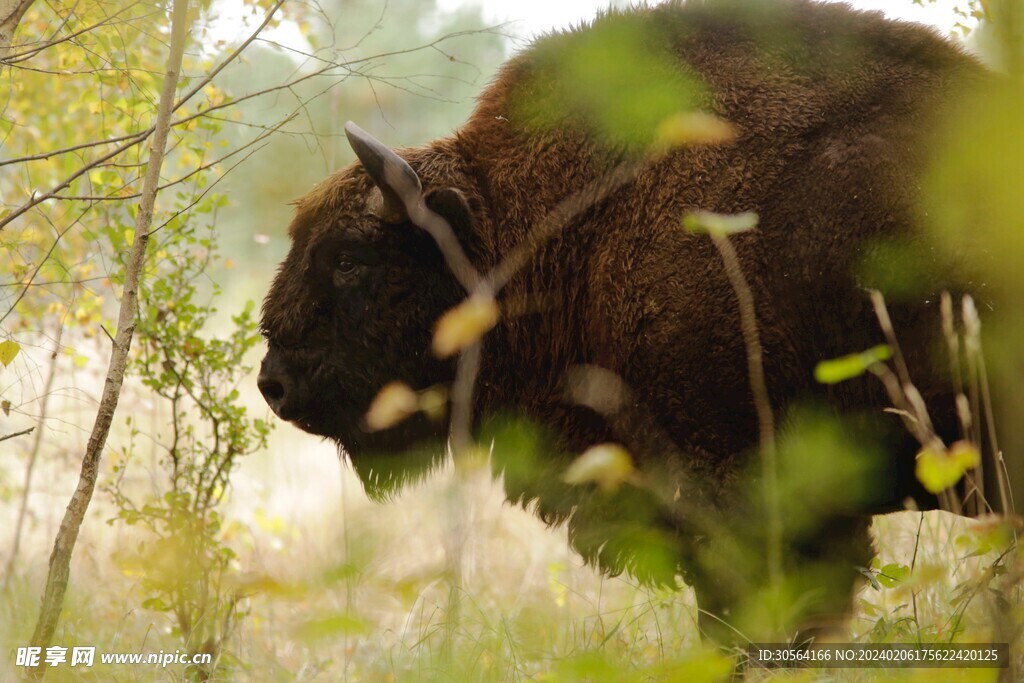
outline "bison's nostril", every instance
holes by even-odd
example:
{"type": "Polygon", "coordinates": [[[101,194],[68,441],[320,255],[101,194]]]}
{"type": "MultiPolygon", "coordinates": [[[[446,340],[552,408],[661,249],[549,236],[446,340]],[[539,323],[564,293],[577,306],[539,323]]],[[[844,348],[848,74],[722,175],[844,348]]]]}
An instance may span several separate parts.
{"type": "Polygon", "coordinates": [[[270,404],[280,403],[285,396],[285,388],[283,384],[276,379],[270,378],[259,378],[257,382],[257,386],[264,397],[270,404]]]}
{"type": "Polygon", "coordinates": [[[269,406],[278,417],[285,420],[294,420],[304,416],[309,409],[309,393],[304,382],[291,374],[280,355],[271,349],[264,360],[257,381],[257,386],[269,406]]]}

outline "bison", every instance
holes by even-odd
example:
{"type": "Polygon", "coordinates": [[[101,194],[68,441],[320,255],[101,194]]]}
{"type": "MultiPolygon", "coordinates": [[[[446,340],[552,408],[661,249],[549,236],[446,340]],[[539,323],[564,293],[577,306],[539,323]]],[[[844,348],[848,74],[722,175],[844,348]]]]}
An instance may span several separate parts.
{"type": "MultiPolygon", "coordinates": [[[[880,437],[888,455],[858,468],[857,480],[823,483],[835,505],[812,509],[814,523],[784,534],[784,571],[813,587],[797,626],[843,612],[855,577],[870,556],[869,515],[902,508],[910,498],[923,510],[938,504],[913,476],[916,445],[894,415],[882,413],[891,400],[870,376],[827,387],[813,378],[817,362],[886,342],[870,298],[866,261],[897,239],[928,265],[938,266],[919,196],[936,112],[990,77],[975,60],[928,29],[833,4],[691,0],[601,15],[590,25],[541,38],[508,62],[481,96],[471,118],[448,138],[394,152],[351,123],[345,129],[360,162],[337,172],[299,200],[288,232],[293,243],[264,302],[261,328],[269,347],[257,383],[275,414],[303,430],[333,440],[347,455],[371,495],[384,496],[442,459],[449,425],[420,412],[391,428],[370,430],[363,417],[380,388],[397,380],[416,390],[453,384],[457,361],[430,352],[436,321],[466,297],[465,280],[409,209],[444,218],[471,271],[486,274],[519,250],[528,256],[497,296],[503,318],[482,340],[472,421],[511,500],[532,505],[546,522],[567,521],[573,546],[610,573],[627,569],[644,579],[670,582],[678,573],[697,590],[704,630],[726,641],[732,632],[706,616],[728,617],[768,577],[765,563],[741,549],[762,547],[764,514],[748,482],[755,477],[759,427],[738,300],[714,243],[681,227],[681,217],[695,211],[757,214],[758,228],[730,238],[752,297],[769,402],[777,415],[809,403],[848,417],[843,438],[862,444],[880,437]],[[695,144],[647,155],[637,152],[629,117],[595,126],[589,105],[561,95],[572,84],[562,67],[578,47],[619,27],[641,32],[643,48],[684,79],[691,95],[677,107],[728,123],[733,139],[695,144]],[[563,473],[576,454],[602,442],[620,444],[633,457],[637,474],[614,491],[566,483],[563,473]],[[563,217],[551,238],[523,252],[535,230],[559,210],[563,217]]],[[[942,438],[956,438],[950,379],[934,369],[930,356],[939,328],[938,291],[960,280],[937,266],[922,290],[888,308],[909,370],[942,438]]],[[[812,463],[826,472],[833,452],[815,452],[812,463]]],[[[628,105],[629,89],[616,94],[628,105]]]]}

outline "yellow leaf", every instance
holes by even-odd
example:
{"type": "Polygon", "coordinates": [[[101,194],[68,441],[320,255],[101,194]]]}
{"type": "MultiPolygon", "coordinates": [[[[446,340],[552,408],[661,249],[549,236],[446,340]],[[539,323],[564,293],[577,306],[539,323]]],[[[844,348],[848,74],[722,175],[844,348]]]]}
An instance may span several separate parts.
{"type": "Polygon", "coordinates": [[[488,296],[471,296],[444,314],[438,321],[434,333],[432,348],[435,355],[440,358],[450,357],[477,341],[488,331],[496,325],[499,319],[499,309],[493,298],[488,296]]]}
{"type": "Polygon", "coordinates": [[[605,443],[590,447],[568,467],[563,477],[566,483],[576,485],[587,483],[596,483],[603,491],[610,492],[616,490],[620,485],[630,479],[634,471],[633,461],[629,453],[622,447],[616,444],[605,443]]]}
{"type": "Polygon", "coordinates": [[[421,392],[418,398],[418,409],[424,413],[431,419],[435,421],[441,421],[445,416],[448,398],[448,393],[446,388],[440,385],[436,385],[421,392]]]}
{"type": "Polygon", "coordinates": [[[6,340],[0,343],[0,361],[5,367],[9,366],[20,351],[20,346],[15,342],[10,340],[6,340]]]}
{"type": "Polygon", "coordinates": [[[956,464],[965,471],[978,467],[981,462],[981,457],[977,448],[972,443],[962,440],[956,442],[949,447],[949,454],[956,464]]]}
{"type": "Polygon", "coordinates": [[[704,144],[718,144],[732,141],[735,137],[735,131],[729,123],[713,115],[695,111],[678,113],[663,120],[658,126],[656,132],[656,145],[665,149],[681,146],[704,144]]]}
{"type": "Polygon", "coordinates": [[[955,452],[947,451],[939,445],[925,447],[917,454],[915,474],[917,478],[929,492],[936,494],[956,484],[963,476],[968,469],[975,466],[980,459],[975,448],[964,442],[960,442],[955,452]]]}
{"type": "Polygon", "coordinates": [[[415,392],[405,384],[401,382],[391,382],[383,387],[373,400],[364,417],[366,428],[370,431],[378,431],[392,427],[416,412],[419,404],[418,398],[415,392]]]}
{"type": "Polygon", "coordinates": [[[758,221],[757,213],[745,212],[737,214],[722,214],[705,211],[697,211],[684,215],[682,222],[685,229],[697,233],[708,233],[714,236],[724,237],[733,234],[748,231],[756,228],[758,221]]]}

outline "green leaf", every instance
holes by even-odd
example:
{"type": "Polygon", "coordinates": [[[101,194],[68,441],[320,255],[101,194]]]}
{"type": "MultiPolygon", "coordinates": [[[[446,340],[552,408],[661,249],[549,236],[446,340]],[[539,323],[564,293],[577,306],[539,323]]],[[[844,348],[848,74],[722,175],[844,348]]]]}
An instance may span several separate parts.
{"type": "Polygon", "coordinates": [[[834,384],[857,377],[865,373],[872,365],[888,360],[891,356],[891,348],[883,344],[871,348],[865,351],[818,363],[814,370],[815,379],[821,384],[834,384]]]}
{"type": "Polygon", "coordinates": [[[20,346],[15,342],[10,340],[6,340],[0,343],[0,361],[5,367],[9,366],[20,351],[20,346]]]}
{"type": "Polygon", "coordinates": [[[697,72],[667,58],[672,52],[670,32],[623,15],[614,22],[598,22],[588,31],[565,35],[562,40],[541,42],[533,52],[531,75],[510,93],[513,122],[530,128],[552,129],[567,124],[589,128],[596,142],[627,152],[645,152],[653,141],[660,146],[666,141],[659,133],[659,124],[678,114],[698,111],[705,89],[697,72]]]}
{"type": "Polygon", "coordinates": [[[878,582],[888,588],[894,587],[910,578],[911,572],[910,568],[904,565],[898,564],[887,564],[881,568],[877,576],[878,582]]]}

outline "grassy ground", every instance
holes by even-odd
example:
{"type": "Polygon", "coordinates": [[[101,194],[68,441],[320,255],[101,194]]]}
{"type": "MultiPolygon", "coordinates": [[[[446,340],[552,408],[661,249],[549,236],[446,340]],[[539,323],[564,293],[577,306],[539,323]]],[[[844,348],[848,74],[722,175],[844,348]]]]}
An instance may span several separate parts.
{"type": "MultiPolygon", "coordinates": [[[[563,529],[548,530],[527,512],[503,503],[499,485],[480,472],[456,485],[452,472],[443,472],[386,504],[371,504],[330,448],[304,436],[280,435],[269,455],[248,461],[238,476],[222,538],[236,552],[231,581],[222,591],[242,593],[234,628],[213,680],[433,681],[716,680],[729,672],[728,662],[699,644],[693,592],[641,588],[626,578],[607,578],[584,566],[568,549],[563,529]]],[[[993,553],[979,553],[970,522],[942,513],[900,513],[875,520],[879,565],[914,565],[911,577],[876,589],[866,583],[858,596],[847,639],[897,640],[920,633],[931,639],[947,637],[963,610],[966,635],[989,639],[988,584],[964,598],[993,561],[993,553]]],[[[95,645],[100,652],[171,652],[185,648],[172,614],[142,608],[145,574],[161,568],[132,563],[130,550],[142,539],[136,529],[104,523],[112,514],[108,501],[98,500],[75,559],[73,584],[58,636],[65,646],[95,645]]],[[[14,650],[29,641],[45,566],[46,536],[53,524],[37,522],[23,572],[3,602],[0,637],[10,655],[0,666],[0,680],[15,680],[14,650]]],[[[879,671],[809,671],[767,675],[750,672],[748,680],[944,680],[995,681],[995,671],[980,670],[913,670],[884,678],[879,671]]],[[[90,669],[55,667],[47,674],[51,680],[176,681],[188,678],[185,666],[97,665],[90,669]]]]}

